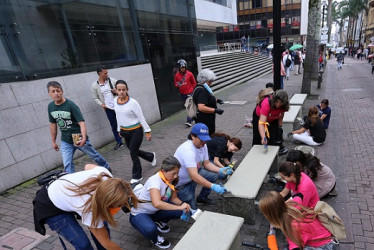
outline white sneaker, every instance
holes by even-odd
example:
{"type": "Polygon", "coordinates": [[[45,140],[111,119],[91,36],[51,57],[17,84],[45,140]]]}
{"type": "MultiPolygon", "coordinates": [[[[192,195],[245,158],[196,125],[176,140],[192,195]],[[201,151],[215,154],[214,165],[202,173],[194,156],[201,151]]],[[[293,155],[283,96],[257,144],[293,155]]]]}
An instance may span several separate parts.
{"type": "Polygon", "coordinates": [[[136,183],[141,181],[143,178],[142,176],[140,179],[132,179],[130,180],[130,184],[136,183]]]}
{"type": "Polygon", "coordinates": [[[155,167],[157,163],[156,160],[156,155],[154,151],[153,153],[154,157],[151,163],[152,166],[155,167]]]}
{"type": "Polygon", "coordinates": [[[157,241],[155,244],[152,240],[151,242],[157,247],[161,249],[166,249],[170,247],[171,245],[171,244],[168,240],[164,239],[164,237],[159,236],[157,237],[157,241]]]}

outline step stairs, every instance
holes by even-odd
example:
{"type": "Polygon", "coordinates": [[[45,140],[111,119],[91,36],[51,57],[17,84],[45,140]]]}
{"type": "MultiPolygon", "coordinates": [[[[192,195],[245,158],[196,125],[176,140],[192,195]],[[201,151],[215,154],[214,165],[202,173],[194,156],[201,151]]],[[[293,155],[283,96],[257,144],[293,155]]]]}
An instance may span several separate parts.
{"type": "Polygon", "coordinates": [[[209,69],[213,70],[217,77],[217,78],[210,87],[214,91],[221,90],[231,85],[234,85],[246,82],[260,76],[268,74],[272,72],[272,61],[267,57],[251,54],[253,53],[239,52],[232,52],[230,53],[226,53],[204,56],[201,57],[202,69],[209,69]]]}

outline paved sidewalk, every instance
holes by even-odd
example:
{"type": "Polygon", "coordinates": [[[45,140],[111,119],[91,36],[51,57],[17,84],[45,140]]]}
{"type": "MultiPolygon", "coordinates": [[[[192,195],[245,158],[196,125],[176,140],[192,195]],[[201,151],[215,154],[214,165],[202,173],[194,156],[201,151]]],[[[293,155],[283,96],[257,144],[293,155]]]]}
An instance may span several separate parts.
{"type": "MultiPolygon", "coordinates": [[[[322,98],[329,98],[332,111],[332,116],[326,142],[315,151],[322,162],[331,167],[338,177],[337,188],[339,196],[327,199],[343,218],[347,228],[347,244],[341,244],[341,249],[374,249],[373,216],[374,205],[372,183],[374,175],[372,168],[374,162],[373,149],[374,140],[369,125],[373,124],[373,113],[372,108],[373,98],[369,91],[368,83],[358,86],[359,76],[362,77],[364,70],[360,63],[347,58],[343,70],[338,72],[335,67],[336,63],[334,59],[330,60],[325,74],[321,89],[316,89],[317,82],[313,83],[312,91],[313,95],[309,97],[303,107],[304,114],[308,107],[319,103],[322,98]],[[357,94],[356,87],[364,90],[357,94]],[[355,75],[353,69],[360,71],[355,75]]],[[[247,101],[246,105],[231,105],[225,104],[220,107],[225,110],[223,116],[217,116],[217,130],[239,138],[243,141],[243,148],[233,156],[237,159],[242,160],[251,147],[252,137],[252,130],[243,126],[245,122],[245,116],[251,116],[255,104],[255,97],[267,82],[273,82],[271,74],[246,83],[234,86],[215,95],[221,99],[229,101],[247,101]]],[[[158,164],[154,169],[149,162],[142,161],[143,169],[143,175],[145,180],[156,172],[162,160],[168,156],[173,155],[177,147],[186,140],[190,129],[186,129],[184,123],[185,113],[181,112],[171,117],[152,125],[152,142],[143,141],[142,149],[156,152],[158,164]]],[[[28,182],[0,195],[0,237],[18,227],[22,227],[33,230],[32,206],[31,202],[36,192],[39,188],[34,180],[28,182]]],[[[151,243],[147,240],[130,225],[127,214],[120,212],[117,217],[120,226],[111,229],[111,235],[114,241],[118,243],[125,249],[152,249],[151,243]]],[[[110,164],[115,176],[127,180],[131,180],[131,161],[128,149],[123,147],[113,152],[114,142],[99,150],[110,164]]],[[[242,240],[258,243],[265,246],[268,229],[268,223],[259,211],[255,225],[244,225],[240,231],[242,240]]],[[[178,220],[170,223],[171,231],[165,235],[171,242],[174,247],[180,239],[192,224],[178,220]]],[[[291,70],[289,80],[284,82],[285,88],[290,97],[293,93],[300,93],[302,79],[302,75],[295,76],[291,70]]],[[[50,237],[38,245],[33,249],[62,249],[58,237],[47,227],[47,233],[50,237]]],[[[203,210],[222,212],[222,205],[217,194],[212,193],[211,197],[219,199],[218,205],[214,207],[208,206],[199,207],[203,210]]],[[[76,160],[76,170],[82,169],[85,163],[91,163],[91,159],[84,156],[76,160]]],[[[260,193],[273,188],[272,184],[265,184],[260,193]]],[[[280,245],[284,240],[279,230],[277,236],[280,245]]],[[[286,146],[290,148],[297,146],[292,142],[287,142],[286,146]]],[[[244,246],[240,249],[250,249],[244,246]]],[[[284,155],[279,162],[284,160],[284,155]]]]}

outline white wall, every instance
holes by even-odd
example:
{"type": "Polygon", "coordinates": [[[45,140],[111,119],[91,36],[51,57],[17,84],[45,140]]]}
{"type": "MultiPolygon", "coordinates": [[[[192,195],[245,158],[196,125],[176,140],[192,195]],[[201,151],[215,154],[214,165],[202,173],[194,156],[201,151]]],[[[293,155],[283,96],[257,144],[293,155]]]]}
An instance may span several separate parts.
{"type": "Polygon", "coordinates": [[[227,0],[229,8],[215,3],[203,0],[195,0],[195,6],[196,18],[199,25],[199,20],[203,21],[216,22],[221,24],[217,26],[223,26],[222,24],[227,24],[237,25],[237,19],[236,0],[227,0]]]}
{"type": "MultiPolygon", "coordinates": [[[[50,80],[55,80],[62,84],[65,97],[75,102],[80,108],[85,119],[91,143],[97,148],[114,141],[110,125],[105,113],[99,105],[92,99],[91,88],[92,83],[97,80],[96,72],[78,74],[32,81],[7,83],[0,86],[0,192],[4,191],[62,164],[62,158],[60,152],[52,151],[47,108],[47,104],[52,101],[47,92],[46,85],[50,80]]],[[[152,71],[150,63],[109,70],[109,75],[114,78],[125,80],[129,86],[129,95],[133,97],[140,103],[147,122],[151,124],[161,119],[152,71]]]]}

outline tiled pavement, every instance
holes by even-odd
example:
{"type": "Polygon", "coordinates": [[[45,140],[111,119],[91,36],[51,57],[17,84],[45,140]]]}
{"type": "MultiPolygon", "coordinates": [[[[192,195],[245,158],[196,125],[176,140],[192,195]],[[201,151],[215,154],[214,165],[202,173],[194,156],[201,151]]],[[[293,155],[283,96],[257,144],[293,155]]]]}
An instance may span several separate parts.
{"type": "MultiPolygon", "coordinates": [[[[329,98],[332,111],[332,116],[326,142],[317,149],[317,155],[321,161],[331,167],[338,178],[337,185],[339,196],[326,199],[339,213],[345,222],[348,236],[345,244],[341,244],[340,249],[374,249],[373,215],[374,205],[372,182],[374,175],[372,168],[374,161],[373,150],[374,146],[372,131],[369,126],[374,122],[374,118],[372,109],[374,88],[373,77],[370,73],[370,67],[363,61],[357,61],[347,58],[343,70],[337,71],[335,59],[330,60],[321,89],[316,89],[316,82],[313,83],[312,90],[313,95],[309,97],[303,107],[304,113],[309,106],[318,104],[320,99],[329,98]]],[[[244,127],[245,115],[251,116],[254,106],[254,100],[257,93],[268,82],[272,82],[272,75],[268,75],[247,83],[235,86],[221,92],[215,95],[223,100],[242,101],[249,101],[244,105],[221,105],[225,111],[222,116],[217,116],[217,130],[242,139],[244,148],[233,156],[241,161],[250,148],[252,137],[252,130],[244,127]]],[[[34,181],[30,181],[4,193],[0,197],[0,237],[15,228],[22,227],[33,230],[32,207],[31,202],[36,192],[39,188],[34,181]]],[[[158,164],[166,157],[173,154],[177,147],[186,140],[189,130],[184,127],[185,113],[181,112],[167,119],[152,125],[152,142],[143,141],[142,149],[156,152],[158,164]]],[[[116,228],[112,228],[111,234],[114,241],[118,242],[125,249],[152,249],[151,243],[143,238],[129,223],[127,214],[120,213],[116,216],[120,225],[116,228]]],[[[127,148],[123,147],[116,151],[113,150],[114,142],[99,150],[110,163],[115,176],[130,181],[131,161],[127,148]]],[[[268,224],[259,211],[255,225],[243,225],[240,232],[242,240],[258,243],[265,246],[268,229],[268,224]]],[[[165,236],[175,245],[192,224],[178,220],[170,223],[172,230],[165,236]]],[[[47,233],[52,235],[47,239],[33,249],[62,249],[58,237],[47,228],[47,233]]],[[[291,71],[290,81],[285,81],[285,90],[291,95],[300,91],[302,76],[294,76],[291,71]]],[[[157,168],[152,168],[150,163],[143,161],[143,177],[147,178],[156,172],[157,168]]],[[[219,195],[211,193],[211,197],[219,199],[216,207],[202,206],[201,209],[222,212],[222,206],[219,195]]],[[[76,160],[77,170],[82,169],[85,163],[92,162],[88,157],[82,157],[76,160]]],[[[272,184],[264,184],[259,196],[265,191],[273,188],[272,184]]],[[[277,236],[280,246],[284,239],[279,231],[277,236]]],[[[296,145],[291,142],[286,142],[287,147],[291,148],[296,145]]],[[[240,249],[250,249],[244,246],[240,249]]],[[[285,158],[281,156],[280,161],[285,158]]]]}

